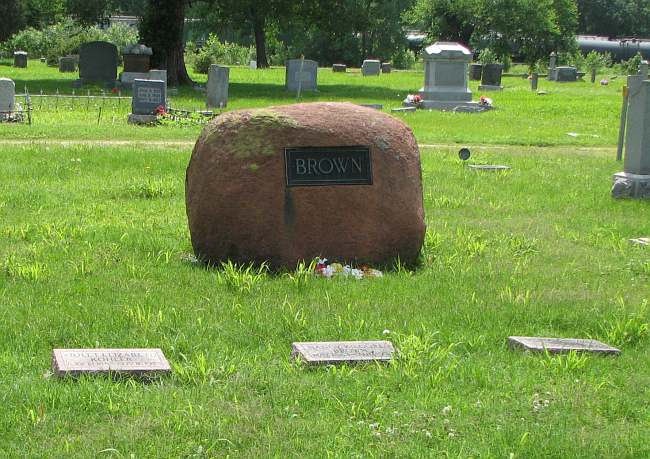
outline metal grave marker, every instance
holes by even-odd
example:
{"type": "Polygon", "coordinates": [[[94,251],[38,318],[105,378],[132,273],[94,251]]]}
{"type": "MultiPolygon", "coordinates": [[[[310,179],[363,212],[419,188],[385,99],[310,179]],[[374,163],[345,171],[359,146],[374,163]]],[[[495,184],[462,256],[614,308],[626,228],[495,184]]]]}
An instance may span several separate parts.
{"type": "Polygon", "coordinates": [[[58,376],[75,375],[86,373],[96,374],[110,372],[131,374],[144,376],[170,372],[171,368],[161,349],[154,348],[150,349],[53,349],[53,372],[58,376]]]}
{"type": "Polygon", "coordinates": [[[309,364],[361,363],[366,362],[387,362],[391,360],[395,350],[391,342],[387,341],[340,341],[338,342],[296,342],[292,343],[292,357],[297,358],[309,364]]]}
{"type": "Polygon", "coordinates": [[[532,351],[547,351],[550,353],[566,353],[572,351],[597,353],[618,355],[621,351],[618,349],[596,340],[588,339],[543,338],[537,337],[510,336],[508,339],[510,346],[514,348],[521,348],[532,351]]]}
{"type": "Polygon", "coordinates": [[[372,185],[372,167],[369,147],[361,146],[351,146],[349,147],[311,147],[285,148],[285,158],[286,182],[287,186],[350,185],[372,185]]]}

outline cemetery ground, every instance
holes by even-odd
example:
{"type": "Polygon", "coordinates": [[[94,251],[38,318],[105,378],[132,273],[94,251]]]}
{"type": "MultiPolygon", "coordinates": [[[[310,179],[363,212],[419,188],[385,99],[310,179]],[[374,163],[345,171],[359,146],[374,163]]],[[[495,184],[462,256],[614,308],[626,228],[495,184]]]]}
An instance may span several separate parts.
{"type": "MultiPolygon", "coordinates": [[[[97,110],[58,109],[34,110],[34,125],[0,125],[0,446],[2,457],[585,457],[650,457],[650,386],[649,345],[650,251],[627,240],[650,235],[649,202],[610,199],[611,176],[622,168],[614,159],[622,77],[606,87],[584,83],[562,85],[539,81],[547,96],[531,94],[526,79],[505,77],[506,91],[491,94],[498,109],[481,115],[426,112],[402,115],[422,144],[461,142],[472,149],[471,164],[508,164],[513,170],[495,173],[469,170],[457,157],[458,146],[422,147],[423,180],[427,235],[418,269],[396,266],[379,279],[322,279],[303,271],[272,274],[246,268],[207,269],[193,262],[185,212],[184,173],[199,126],[132,127],[125,124],[129,105],[105,110],[97,125],[97,110]],[[85,377],[59,380],[49,372],[52,348],[161,347],[172,364],[173,374],[148,382],[129,378],[85,377]],[[392,364],[309,368],[289,359],[292,341],[389,339],[399,352],[392,364]],[[527,354],[507,348],[508,335],[592,337],[621,348],[621,356],[527,354]],[[11,144],[15,140],[48,140],[48,144],[11,144]],[[60,144],[64,140],[93,142],[60,144]]],[[[332,74],[319,71],[320,94],[303,98],[395,104],[422,81],[422,73],[397,72],[377,78],[332,74]]],[[[232,70],[229,109],[291,102],[296,100],[282,90],[283,71],[232,70]]],[[[0,65],[0,72],[16,80],[18,88],[69,91],[70,83],[57,73],[31,60],[28,74],[0,65]]],[[[203,94],[181,89],[178,106],[202,107],[203,94]]]]}

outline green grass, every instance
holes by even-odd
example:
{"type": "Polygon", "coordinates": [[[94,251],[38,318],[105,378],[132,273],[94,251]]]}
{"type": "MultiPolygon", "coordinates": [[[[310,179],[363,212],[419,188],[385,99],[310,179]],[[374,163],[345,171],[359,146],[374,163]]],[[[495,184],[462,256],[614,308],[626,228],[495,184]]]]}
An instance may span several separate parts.
{"type": "MultiPolygon", "coordinates": [[[[494,100],[497,110],[483,114],[449,113],[426,111],[397,115],[412,127],[419,142],[425,144],[470,143],[524,145],[612,145],[616,144],[623,77],[613,80],[608,87],[583,81],[569,84],[541,81],[539,88],[549,92],[541,97],[531,92],[528,80],[517,77],[504,77],[505,91],[483,93],[494,100]],[[570,132],[579,133],[578,137],[568,136],[570,132]]],[[[196,140],[200,127],[169,127],[146,128],[129,126],[126,121],[130,108],[127,101],[116,107],[111,102],[105,104],[100,119],[98,106],[77,105],[72,108],[61,101],[54,111],[52,104],[46,109],[40,108],[37,101],[33,126],[2,126],[3,139],[116,139],[145,141],[154,138],[158,140],[196,140]]],[[[333,73],[328,69],[319,69],[319,93],[304,93],[301,101],[351,101],[357,103],[382,103],[385,111],[399,106],[407,94],[416,92],[423,84],[423,71],[398,71],[377,77],[362,77],[357,69],[344,74],[333,73]]],[[[296,95],[284,91],[284,68],[256,71],[241,67],[232,67],[230,75],[230,98],[227,110],[294,103],[296,95]]],[[[26,86],[30,93],[71,94],[73,81],[78,74],[63,74],[33,59],[27,69],[12,68],[7,60],[0,67],[0,76],[14,79],[20,93],[26,86]]],[[[188,109],[204,109],[204,94],[189,88],[182,88],[177,96],[171,96],[172,107],[188,109]]],[[[478,82],[472,82],[471,86],[476,100],[482,93],[477,90],[478,82]]],[[[198,83],[205,83],[206,75],[192,75],[198,83]]],[[[92,91],[98,95],[101,88],[93,86],[92,91]]]]}
{"type": "MultiPolygon", "coordinates": [[[[188,260],[191,249],[185,214],[183,179],[191,148],[187,146],[0,146],[0,457],[488,457],[637,458],[650,456],[650,346],[647,331],[650,290],[650,250],[628,244],[627,239],[650,234],[650,202],[612,200],[609,195],[612,174],[622,167],[603,153],[576,154],[572,146],[549,149],[521,147],[475,149],[472,162],[511,164],[511,173],[479,173],[463,167],[452,148],[423,150],[424,193],[428,231],[420,269],[414,272],[393,272],[374,280],[319,279],[204,269],[188,260]],[[154,383],[93,377],[59,381],[48,372],[53,347],[161,347],[174,367],[173,374],[154,383]],[[394,364],[310,369],[290,362],[291,341],[390,339],[400,351],[394,364]],[[529,355],[506,348],[508,334],[597,338],[622,347],[621,357],[529,355]]],[[[465,135],[496,141],[486,130],[498,112],[472,118],[465,135]]],[[[153,139],[179,130],[121,128],[117,132],[153,139]]],[[[529,103],[552,103],[547,116],[566,110],[559,93],[546,99],[529,97],[529,103]]],[[[421,124],[420,139],[449,140],[431,125],[421,124]]],[[[89,126],[89,137],[111,138],[101,127],[89,126]]],[[[42,128],[8,127],[12,137],[42,128]]],[[[77,120],[58,135],[72,139],[77,120]]],[[[556,119],[558,129],[587,131],[591,125],[569,128],[556,119]]],[[[458,115],[445,115],[437,120],[446,126],[458,115]]]]}

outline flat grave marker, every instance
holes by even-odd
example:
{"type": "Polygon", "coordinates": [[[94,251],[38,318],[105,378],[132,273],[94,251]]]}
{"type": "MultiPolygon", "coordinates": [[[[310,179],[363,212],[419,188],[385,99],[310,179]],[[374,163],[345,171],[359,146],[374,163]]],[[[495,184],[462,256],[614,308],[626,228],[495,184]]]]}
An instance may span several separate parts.
{"type": "Polygon", "coordinates": [[[644,237],[640,238],[630,239],[629,241],[634,244],[641,245],[650,246],[650,237],[644,237]]]}
{"type": "Polygon", "coordinates": [[[501,171],[510,170],[511,168],[510,166],[502,165],[468,165],[469,168],[474,170],[493,171],[501,171]]]}
{"type": "Polygon", "coordinates": [[[618,349],[596,340],[588,339],[547,338],[535,337],[509,336],[508,341],[512,348],[520,348],[531,351],[547,351],[550,353],[566,353],[571,351],[596,353],[618,355],[621,351],[618,349]]]}
{"type": "Polygon", "coordinates": [[[292,357],[299,359],[309,364],[363,363],[366,362],[387,362],[391,360],[395,349],[390,341],[339,341],[337,342],[296,342],[292,343],[292,357]]]}
{"type": "Polygon", "coordinates": [[[78,375],[83,373],[98,374],[110,372],[145,376],[171,372],[171,368],[161,349],[157,348],[149,349],[54,349],[52,366],[54,372],[57,376],[78,375]]]}

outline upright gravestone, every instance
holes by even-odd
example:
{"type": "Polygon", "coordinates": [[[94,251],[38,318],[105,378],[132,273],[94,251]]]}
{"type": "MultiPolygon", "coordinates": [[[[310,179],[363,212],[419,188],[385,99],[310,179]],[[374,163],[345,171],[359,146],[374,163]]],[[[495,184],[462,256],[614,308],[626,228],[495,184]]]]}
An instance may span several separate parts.
{"type": "Polygon", "coordinates": [[[612,196],[616,198],[650,198],[650,80],[640,75],[628,76],[629,103],[627,114],[627,122],[624,165],[624,171],[614,175],[614,184],[612,190],[612,196]]]}
{"type": "Polygon", "coordinates": [[[533,91],[537,91],[538,87],[539,75],[537,72],[533,72],[531,75],[531,90],[533,91]]]}
{"type": "Polygon", "coordinates": [[[381,72],[386,74],[391,73],[392,69],[392,65],[390,63],[386,62],[381,64],[381,72]]]}
{"type": "Polygon", "coordinates": [[[24,51],[17,51],[13,53],[14,57],[14,67],[22,68],[26,68],[27,67],[28,57],[28,53],[24,51]]]}
{"type": "Polygon", "coordinates": [[[257,69],[257,61],[255,60],[250,60],[249,64],[249,68],[252,69],[257,69]]]}
{"type": "Polygon", "coordinates": [[[560,66],[556,68],[554,73],[555,77],[555,81],[560,82],[577,82],[577,70],[575,67],[567,66],[560,66]]]}
{"type": "Polygon", "coordinates": [[[503,86],[501,85],[502,73],[503,68],[502,64],[494,63],[489,64],[484,64],[482,70],[481,86],[479,84],[479,90],[502,90],[503,86]]]}
{"type": "Polygon", "coordinates": [[[425,108],[430,108],[444,110],[453,110],[460,109],[466,111],[479,110],[479,104],[472,101],[472,93],[468,85],[468,65],[472,58],[471,51],[458,43],[446,42],[437,42],[423,50],[422,55],[425,66],[425,79],[424,84],[419,93],[422,99],[421,106],[425,108]]]}
{"type": "Polygon", "coordinates": [[[14,110],[15,102],[15,85],[14,81],[8,78],[0,78],[0,120],[5,120],[9,118],[14,110]]]}
{"type": "Polygon", "coordinates": [[[362,64],[361,70],[362,76],[379,76],[381,68],[381,64],[379,60],[365,59],[362,64]]]}
{"type": "Polygon", "coordinates": [[[311,260],[318,256],[345,263],[389,264],[398,259],[407,264],[415,263],[420,252],[425,231],[419,150],[411,129],[400,120],[378,111],[348,103],[312,103],[227,112],[211,120],[196,143],[186,174],[186,206],[192,244],[197,257],[212,265],[229,260],[236,263],[267,263],[274,269],[293,269],[302,260],[311,260]]]}
{"type": "Polygon", "coordinates": [[[473,81],[480,81],[482,76],[482,64],[478,63],[474,63],[469,66],[469,79],[473,81]]]}
{"type": "Polygon", "coordinates": [[[332,69],[332,71],[336,73],[338,72],[345,73],[347,70],[347,66],[344,64],[333,64],[332,69]]]}
{"type": "Polygon", "coordinates": [[[555,81],[556,79],[556,74],[557,56],[555,52],[550,53],[549,62],[548,75],[547,79],[551,81],[555,81]]]}
{"type": "Polygon", "coordinates": [[[124,65],[124,72],[147,73],[150,69],[150,60],[153,53],[152,49],[142,44],[132,44],[134,45],[129,45],[124,48],[122,53],[124,65]]]}
{"type": "Polygon", "coordinates": [[[304,91],[317,91],[317,77],[318,65],[316,61],[299,59],[293,59],[286,62],[285,86],[287,90],[294,92],[299,90],[304,91]]]}
{"type": "Polygon", "coordinates": [[[154,80],[160,80],[166,82],[167,82],[167,70],[161,69],[153,69],[148,72],[149,74],[149,78],[147,79],[154,80]]]}
{"type": "Polygon", "coordinates": [[[68,56],[64,57],[59,58],[59,72],[65,73],[66,72],[76,72],[77,68],[76,63],[74,57],[68,56]]]}
{"type": "Polygon", "coordinates": [[[83,43],[80,48],[79,69],[79,74],[81,82],[103,82],[109,84],[114,84],[117,77],[118,55],[117,47],[111,43],[100,41],[83,43]]]}
{"type": "Polygon", "coordinates": [[[229,79],[229,68],[216,65],[210,65],[208,75],[208,80],[206,89],[207,99],[207,108],[222,108],[226,107],[228,99],[229,79]]]}
{"type": "Polygon", "coordinates": [[[645,77],[643,78],[648,78],[649,64],[647,60],[642,60],[640,64],[639,65],[639,75],[645,77]]]}
{"type": "Polygon", "coordinates": [[[129,116],[128,123],[148,123],[156,120],[158,110],[162,109],[166,109],[166,82],[161,80],[145,80],[135,79],[133,85],[132,108],[132,112],[129,116]]]}

